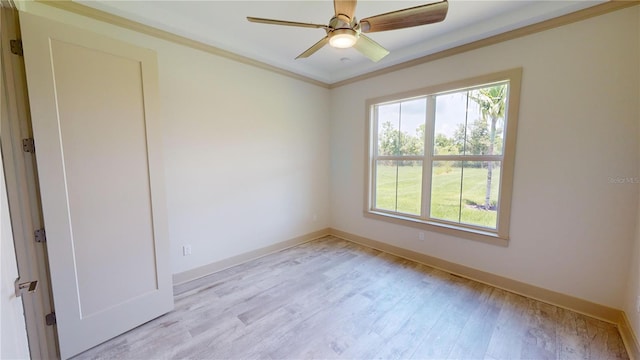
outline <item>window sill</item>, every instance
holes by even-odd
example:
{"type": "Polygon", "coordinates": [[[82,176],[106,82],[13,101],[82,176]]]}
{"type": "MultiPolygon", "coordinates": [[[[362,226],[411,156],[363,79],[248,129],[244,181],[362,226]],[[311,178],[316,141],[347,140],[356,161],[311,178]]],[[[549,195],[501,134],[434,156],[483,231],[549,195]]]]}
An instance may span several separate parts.
{"type": "Polygon", "coordinates": [[[501,237],[497,234],[489,231],[485,231],[430,221],[398,215],[375,211],[365,211],[364,216],[371,219],[389,222],[395,224],[417,228],[423,230],[436,232],[452,236],[491,244],[506,247],[508,246],[509,240],[505,237],[501,237]]]}

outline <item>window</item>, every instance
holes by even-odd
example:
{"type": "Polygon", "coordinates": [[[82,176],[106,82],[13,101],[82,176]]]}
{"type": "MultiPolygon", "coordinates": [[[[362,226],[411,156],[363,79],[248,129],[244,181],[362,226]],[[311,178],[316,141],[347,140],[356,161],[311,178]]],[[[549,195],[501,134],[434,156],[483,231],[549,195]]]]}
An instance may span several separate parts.
{"type": "Polygon", "coordinates": [[[521,69],[516,69],[412,92],[368,101],[368,191],[366,214],[372,217],[483,240],[505,244],[508,237],[508,231],[521,69]]]}

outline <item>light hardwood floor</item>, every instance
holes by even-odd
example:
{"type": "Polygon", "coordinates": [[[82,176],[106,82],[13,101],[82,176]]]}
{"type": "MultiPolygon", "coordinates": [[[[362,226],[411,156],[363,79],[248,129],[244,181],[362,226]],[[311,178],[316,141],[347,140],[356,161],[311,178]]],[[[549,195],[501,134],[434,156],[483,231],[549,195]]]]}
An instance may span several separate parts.
{"type": "Polygon", "coordinates": [[[577,313],[459,277],[404,259],[329,236],[239,265],[176,288],[176,307],[174,311],[79,355],[78,359],[104,358],[141,359],[194,358],[201,359],[387,359],[422,358],[445,359],[628,359],[621,338],[615,326],[577,313]]]}

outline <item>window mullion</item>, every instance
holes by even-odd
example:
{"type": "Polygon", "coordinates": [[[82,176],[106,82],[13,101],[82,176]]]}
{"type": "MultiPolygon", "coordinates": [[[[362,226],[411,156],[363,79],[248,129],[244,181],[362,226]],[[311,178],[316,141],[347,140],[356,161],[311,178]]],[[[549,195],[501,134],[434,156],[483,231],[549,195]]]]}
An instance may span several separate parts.
{"type": "Polygon", "coordinates": [[[433,155],[432,158],[433,161],[476,161],[474,162],[483,161],[503,161],[503,155],[433,155]]]}
{"type": "Polygon", "coordinates": [[[370,133],[372,134],[370,139],[371,143],[369,144],[370,150],[373,155],[369,157],[368,161],[370,161],[370,167],[371,171],[369,172],[370,182],[370,190],[369,194],[370,200],[368,205],[368,209],[375,208],[377,203],[376,195],[377,183],[377,165],[379,156],[378,141],[378,126],[379,128],[378,119],[378,106],[373,106],[373,117],[369,117],[370,133]]]}
{"type": "Polygon", "coordinates": [[[430,95],[426,97],[427,103],[426,110],[424,152],[423,167],[422,196],[421,217],[425,219],[430,218],[431,190],[431,184],[433,164],[433,143],[435,127],[435,120],[436,106],[435,96],[430,95]]]}
{"type": "MultiPolygon", "coordinates": [[[[400,161],[396,161],[395,181],[395,206],[394,206],[396,213],[398,210],[398,197],[399,177],[399,173],[400,161]]],[[[400,153],[402,148],[403,144],[401,143],[402,123],[402,102],[399,103],[398,120],[398,135],[397,144],[398,142],[400,153]]],[[[393,154],[396,155],[401,155],[399,154],[393,154]]]]}
{"type": "Polygon", "coordinates": [[[399,156],[388,156],[384,155],[386,156],[379,156],[375,159],[380,160],[403,161],[422,161],[425,157],[421,155],[399,156]]]}

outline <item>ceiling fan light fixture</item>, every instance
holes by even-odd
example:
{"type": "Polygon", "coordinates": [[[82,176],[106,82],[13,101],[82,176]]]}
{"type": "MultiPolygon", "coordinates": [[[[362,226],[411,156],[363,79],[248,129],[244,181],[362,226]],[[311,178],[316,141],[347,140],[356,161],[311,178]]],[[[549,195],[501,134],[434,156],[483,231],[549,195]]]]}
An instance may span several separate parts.
{"type": "Polygon", "coordinates": [[[358,38],[358,33],[352,29],[348,29],[337,29],[331,32],[329,42],[330,45],[335,48],[349,48],[353,46],[357,42],[358,38]]]}

